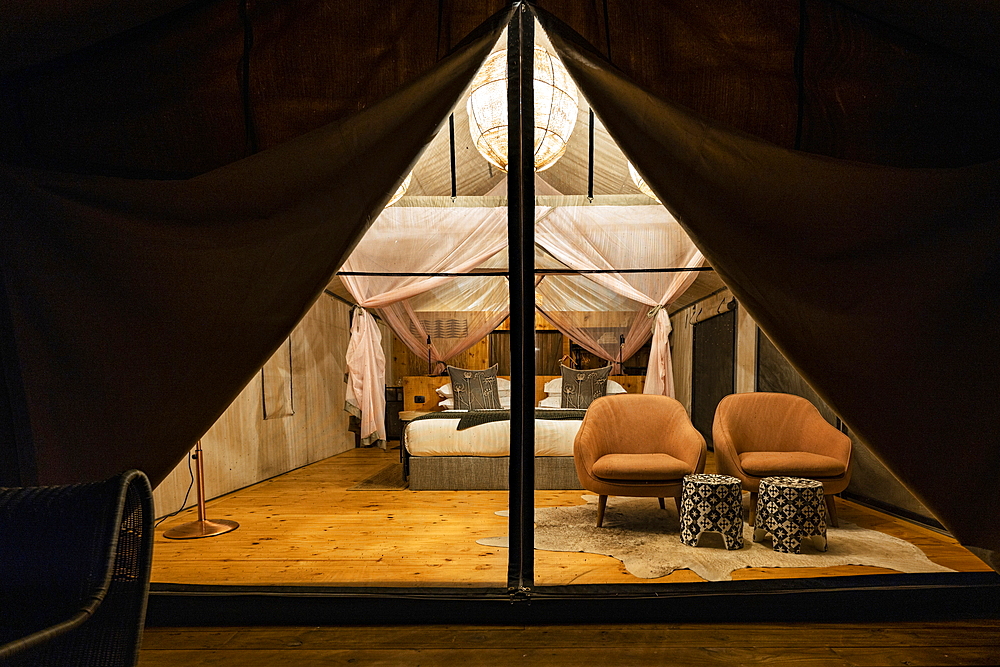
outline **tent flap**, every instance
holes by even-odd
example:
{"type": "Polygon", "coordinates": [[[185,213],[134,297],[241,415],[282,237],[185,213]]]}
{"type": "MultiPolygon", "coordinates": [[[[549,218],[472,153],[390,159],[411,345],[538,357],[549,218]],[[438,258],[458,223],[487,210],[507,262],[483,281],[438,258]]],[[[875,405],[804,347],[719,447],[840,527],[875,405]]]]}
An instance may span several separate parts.
{"type": "Polygon", "coordinates": [[[952,169],[904,169],[831,159],[785,149],[727,128],[654,96],[622,77],[592,52],[584,51],[553,29],[549,36],[570,72],[615,139],[768,336],[843,419],[964,544],[1000,551],[1000,488],[994,482],[1000,471],[1000,395],[996,370],[1000,365],[1000,350],[994,341],[1000,318],[1000,224],[995,203],[1000,200],[1000,161],[952,169]]]}
{"type": "Polygon", "coordinates": [[[63,174],[3,166],[0,175],[0,198],[10,203],[0,214],[0,256],[17,357],[6,361],[21,369],[40,483],[65,483],[104,478],[126,468],[143,469],[156,485],[206,431],[284,339],[319,294],[450,111],[500,33],[495,31],[483,36],[389,98],[349,118],[198,177],[179,181],[133,180],[63,174]]]}

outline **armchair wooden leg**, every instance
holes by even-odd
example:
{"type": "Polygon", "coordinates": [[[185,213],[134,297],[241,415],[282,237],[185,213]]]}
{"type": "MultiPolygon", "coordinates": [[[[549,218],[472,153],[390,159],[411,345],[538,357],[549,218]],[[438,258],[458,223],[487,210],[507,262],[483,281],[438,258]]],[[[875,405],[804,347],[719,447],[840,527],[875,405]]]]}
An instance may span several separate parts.
{"type": "Polygon", "coordinates": [[[603,520],[607,504],[608,495],[599,495],[598,510],[597,520],[596,527],[602,527],[603,520]]]}
{"type": "Polygon", "coordinates": [[[748,522],[749,526],[754,527],[755,523],[756,515],[756,509],[758,498],[759,492],[750,492],[750,500],[748,518],[748,522]]]}
{"type": "Polygon", "coordinates": [[[664,498],[660,497],[662,498],[658,498],[659,504],[659,506],[661,510],[665,510],[665,503],[664,498]]]}
{"type": "Polygon", "coordinates": [[[681,496],[677,495],[679,496],[674,496],[675,505],[677,510],[678,515],[679,517],[682,515],[681,510],[682,504],[681,500],[681,496]]]}
{"type": "Polygon", "coordinates": [[[839,523],[837,513],[835,501],[835,497],[832,493],[825,495],[825,502],[827,510],[827,514],[828,524],[832,527],[839,527],[839,523]]]}

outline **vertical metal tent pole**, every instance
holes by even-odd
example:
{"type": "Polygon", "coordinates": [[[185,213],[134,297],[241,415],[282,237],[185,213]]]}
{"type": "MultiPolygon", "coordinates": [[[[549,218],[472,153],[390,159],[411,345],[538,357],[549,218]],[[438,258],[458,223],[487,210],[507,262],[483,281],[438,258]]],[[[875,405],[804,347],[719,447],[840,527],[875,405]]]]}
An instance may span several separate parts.
{"type": "Polygon", "coordinates": [[[595,135],[595,115],[592,108],[589,111],[588,158],[588,200],[592,202],[594,197],[594,157],[595,135]]]}
{"type": "Polygon", "coordinates": [[[449,135],[450,157],[451,179],[451,197],[453,201],[457,198],[457,183],[456,160],[455,127],[454,112],[449,117],[449,135]]]}
{"type": "Polygon", "coordinates": [[[533,65],[534,17],[524,2],[518,5],[508,31],[507,59],[508,75],[508,236],[510,302],[511,404],[509,490],[509,542],[508,589],[512,596],[529,592],[533,588],[534,497],[534,426],[535,376],[534,220],[533,65]]]}

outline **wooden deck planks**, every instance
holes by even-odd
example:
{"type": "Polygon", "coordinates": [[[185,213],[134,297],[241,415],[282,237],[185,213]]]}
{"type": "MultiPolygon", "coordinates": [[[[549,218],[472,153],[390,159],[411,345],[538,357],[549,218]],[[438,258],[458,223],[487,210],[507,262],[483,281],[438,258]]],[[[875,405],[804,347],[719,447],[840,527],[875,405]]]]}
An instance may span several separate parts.
{"type": "MultiPolygon", "coordinates": [[[[153,582],[250,585],[291,584],[325,584],[351,586],[503,586],[506,578],[506,550],[476,545],[475,539],[505,534],[508,520],[495,512],[506,509],[506,491],[348,491],[351,486],[398,458],[398,451],[356,449],[218,498],[208,504],[208,518],[237,520],[241,528],[218,537],[194,540],[169,540],[162,537],[163,530],[195,518],[192,510],[159,525],[154,543],[153,582]]],[[[535,566],[537,585],[616,583],[669,583],[701,581],[694,573],[683,569],[656,580],[639,579],[627,573],[618,559],[591,554],[537,551],[535,566]]],[[[842,519],[904,538],[918,545],[932,560],[961,571],[989,571],[989,567],[945,535],[845,501],[838,501],[842,519]]],[[[877,567],[843,566],[832,568],[778,568],[737,570],[733,579],[833,576],[891,572],[877,567]]],[[[582,491],[537,491],[534,498],[537,506],[580,505],[582,491]]]]}
{"type": "Polygon", "coordinates": [[[146,630],[139,666],[184,665],[252,666],[278,664],[288,667],[315,665],[502,665],[665,665],[767,664],[772,665],[983,665],[1000,663],[1000,619],[877,624],[658,624],[512,627],[448,626],[229,628],[160,628],[146,630]]]}

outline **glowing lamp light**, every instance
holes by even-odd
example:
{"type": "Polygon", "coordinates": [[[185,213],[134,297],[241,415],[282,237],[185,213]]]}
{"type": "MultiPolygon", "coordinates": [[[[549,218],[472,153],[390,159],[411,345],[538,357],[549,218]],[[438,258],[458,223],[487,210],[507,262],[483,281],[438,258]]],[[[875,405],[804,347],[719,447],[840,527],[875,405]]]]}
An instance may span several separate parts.
{"type": "Polygon", "coordinates": [[[637,188],[645,195],[653,199],[658,203],[662,203],[632,164],[631,161],[627,163],[630,175],[637,188]]]}
{"type": "MultiPolygon", "coordinates": [[[[559,58],[536,45],[533,58],[534,116],[534,163],[536,171],[542,171],[552,166],[564,153],[578,116],[578,97],[576,87],[559,58]]],[[[506,49],[490,55],[472,81],[470,94],[467,103],[471,134],[476,148],[484,158],[503,171],[507,170],[508,157],[507,82],[507,68],[506,49]]]]}
{"type": "Polygon", "coordinates": [[[412,177],[412,171],[405,178],[399,187],[390,199],[386,205],[386,208],[392,205],[400,199],[406,192],[410,184],[412,177]]]}

